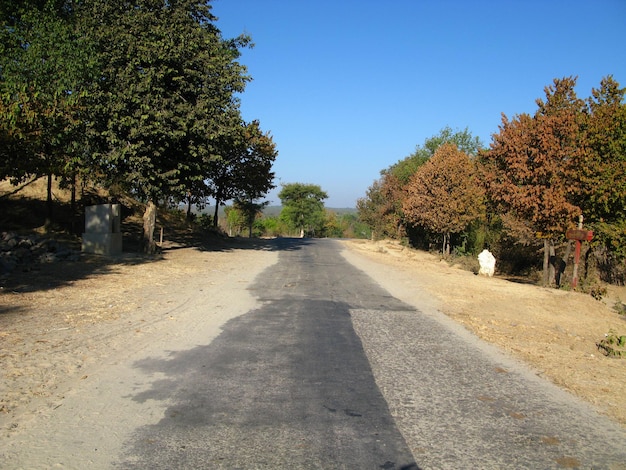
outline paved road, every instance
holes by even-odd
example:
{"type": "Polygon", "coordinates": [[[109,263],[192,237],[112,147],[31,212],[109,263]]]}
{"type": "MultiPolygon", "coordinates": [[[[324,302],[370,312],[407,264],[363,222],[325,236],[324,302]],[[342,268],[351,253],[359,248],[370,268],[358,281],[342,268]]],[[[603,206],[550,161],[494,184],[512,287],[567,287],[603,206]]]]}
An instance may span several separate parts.
{"type": "Polygon", "coordinates": [[[339,243],[327,240],[278,240],[275,247],[281,250],[279,263],[262,274],[249,288],[262,302],[261,307],[227,323],[222,334],[208,345],[177,353],[167,358],[145,359],[135,364],[142,372],[160,377],[150,388],[128,397],[136,401],[167,400],[168,407],[161,422],[136,429],[117,462],[117,468],[159,469],[190,468],[244,469],[257,468],[387,469],[448,468],[624,468],[626,457],[625,433],[565,394],[555,393],[554,388],[509,367],[507,362],[454,332],[435,318],[394,298],[341,256],[339,243]],[[360,337],[356,334],[353,320],[358,321],[360,337]]]}
{"type": "Polygon", "coordinates": [[[601,468],[626,469],[626,436],[623,430],[582,403],[480,341],[435,310],[426,295],[413,289],[404,276],[342,249],[338,242],[327,240],[276,240],[259,246],[272,251],[237,258],[235,266],[252,259],[247,270],[223,269],[219,283],[208,264],[207,277],[195,277],[163,288],[161,309],[120,320],[131,324],[129,334],[116,335],[130,342],[125,352],[114,346],[112,354],[65,384],[56,403],[40,403],[21,418],[16,416],[0,438],[0,469],[42,468],[197,469],[316,469],[601,468]],[[155,317],[149,334],[134,334],[147,315],[155,317]]]}

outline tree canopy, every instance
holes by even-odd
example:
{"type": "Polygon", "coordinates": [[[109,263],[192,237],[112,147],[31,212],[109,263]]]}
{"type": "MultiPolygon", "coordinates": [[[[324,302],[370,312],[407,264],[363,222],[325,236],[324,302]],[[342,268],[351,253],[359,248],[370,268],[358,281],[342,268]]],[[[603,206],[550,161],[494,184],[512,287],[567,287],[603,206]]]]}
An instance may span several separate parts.
{"type": "MultiPolygon", "coordinates": [[[[444,235],[463,229],[468,238],[473,230],[474,248],[480,250],[487,239],[502,257],[514,252],[513,244],[544,251],[544,283],[548,265],[558,265],[555,248],[569,246],[565,237],[566,230],[576,227],[582,215],[586,228],[594,231],[592,246],[605,280],[626,283],[626,119],[625,90],[610,76],[604,78],[588,99],[580,99],[575,92],[577,77],[556,78],[544,91],[544,96],[536,101],[535,113],[522,113],[509,118],[503,114],[500,126],[486,149],[466,131],[455,134],[447,128],[418,148],[415,153],[382,171],[382,177],[369,188],[365,197],[358,201],[359,216],[383,236],[400,237],[406,232],[414,244],[423,239],[429,240],[434,232],[444,235]],[[484,222],[467,225],[470,220],[484,212],[484,222]],[[458,144],[454,152],[448,143],[458,144]],[[452,157],[464,154],[461,160],[452,157]]],[[[566,260],[569,252],[566,247],[562,260],[566,260]]]]}
{"type": "Polygon", "coordinates": [[[369,224],[375,237],[386,237],[399,238],[404,236],[415,227],[415,218],[413,223],[407,219],[403,210],[403,205],[408,193],[408,186],[410,181],[435,154],[440,147],[446,144],[451,144],[469,156],[476,156],[483,146],[479,138],[473,136],[467,127],[462,131],[450,129],[447,125],[435,135],[426,139],[423,145],[417,145],[414,153],[381,171],[381,178],[373,183],[367,191],[366,197],[357,200],[357,207],[360,219],[369,224]]]}
{"type": "Polygon", "coordinates": [[[145,199],[158,199],[164,197],[184,198],[192,182],[207,179],[206,165],[221,152],[216,146],[219,137],[232,132],[232,128],[240,125],[238,107],[234,93],[243,91],[247,80],[244,67],[235,62],[239,55],[238,47],[247,45],[248,37],[242,37],[232,41],[223,40],[213,21],[209,6],[196,0],[185,0],[164,3],[159,0],[136,0],[131,3],[119,0],[86,2],[84,7],[85,21],[98,45],[101,62],[101,78],[92,86],[94,115],[90,135],[99,142],[96,157],[109,181],[122,185],[145,199]]]}
{"type": "Polygon", "coordinates": [[[483,202],[484,194],[478,182],[474,163],[466,153],[457,149],[454,144],[446,143],[439,147],[431,158],[413,175],[406,188],[407,193],[403,203],[403,211],[408,222],[423,226],[434,232],[442,235],[442,251],[447,255],[450,251],[450,235],[462,231],[472,222],[480,218],[483,214],[483,202]]]}
{"type": "Polygon", "coordinates": [[[244,123],[240,115],[239,98],[250,78],[245,67],[238,61],[241,49],[253,45],[247,35],[225,40],[216,25],[209,2],[202,0],[179,0],[172,2],[157,0],[29,0],[22,2],[0,2],[0,171],[0,176],[18,180],[32,176],[53,175],[72,180],[79,175],[109,189],[118,188],[144,201],[202,203],[213,196],[219,204],[231,198],[256,199],[273,187],[272,165],[277,153],[269,133],[263,132],[258,121],[244,123]]]}
{"type": "Polygon", "coordinates": [[[0,141],[2,145],[0,152],[0,178],[10,177],[15,181],[21,181],[31,176],[49,176],[48,202],[51,203],[50,179],[53,174],[69,179],[76,171],[77,162],[84,151],[85,120],[87,88],[94,77],[93,46],[90,38],[81,36],[77,29],[77,19],[71,10],[69,2],[46,0],[20,2],[2,2],[0,25],[0,141]]]}
{"type": "Polygon", "coordinates": [[[300,235],[311,234],[322,230],[325,218],[324,204],[323,200],[328,198],[327,193],[321,189],[320,185],[297,183],[288,183],[283,185],[281,190],[278,195],[282,204],[281,218],[287,222],[294,228],[300,231],[300,235]]]}

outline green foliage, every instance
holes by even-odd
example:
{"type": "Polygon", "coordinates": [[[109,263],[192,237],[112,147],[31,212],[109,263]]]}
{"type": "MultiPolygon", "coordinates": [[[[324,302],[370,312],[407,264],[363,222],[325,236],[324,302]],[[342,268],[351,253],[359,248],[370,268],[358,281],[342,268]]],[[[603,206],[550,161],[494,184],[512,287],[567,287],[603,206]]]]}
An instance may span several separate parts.
{"type": "Polygon", "coordinates": [[[50,1],[5,3],[0,11],[0,114],[0,178],[10,177],[17,181],[28,177],[54,174],[67,177],[77,171],[85,147],[84,134],[84,119],[86,103],[86,89],[94,75],[93,46],[89,38],[82,37],[76,25],[76,19],[68,7],[68,2],[50,1]]]}
{"type": "Polygon", "coordinates": [[[292,183],[283,185],[281,190],[278,195],[281,201],[283,208],[281,212],[280,218],[290,226],[290,228],[300,231],[300,235],[314,236],[318,236],[323,233],[325,217],[324,206],[323,200],[329,197],[327,193],[322,190],[320,186],[312,184],[292,183]]]}
{"type": "MultiPolygon", "coordinates": [[[[357,214],[352,212],[343,213],[340,211],[326,210],[321,229],[314,234],[318,237],[345,238],[371,238],[371,233],[368,226],[359,220],[357,214]]],[[[293,235],[296,230],[290,222],[282,219],[278,216],[268,215],[264,215],[255,219],[253,227],[254,236],[263,236],[272,237],[293,235]]]]}
{"type": "Polygon", "coordinates": [[[205,168],[218,152],[216,148],[218,137],[228,133],[241,125],[234,93],[243,91],[247,78],[244,67],[237,63],[238,47],[247,44],[247,37],[236,41],[224,41],[213,24],[214,18],[206,4],[191,0],[164,3],[156,0],[137,0],[131,3],[120,0],[100,0],[84,4],[85,26],[98,44],[102,78],[95,83],[92,92],[94,116],[91,137],[100,144],[96,156],[110,182],[116,181],[143,198],[157,200],[164,197],[184,198],[195,183],[206,179],[205,168]]]}
{"type": "Polygon", "coordinates": [[[598,349],[602,351],[606,356],[613,357],[626,357],[626,335],[619,335],[612,330],[610,330],[609,333],[605,334],[605,338],[599,341],[597,344],[598,349]]]}
{"type": "Polygon", "coordinates": [[[371,239],[371,231],[368,226],[360,220],[357,214],[351,213],[348,213],[338,216],[338,226],[341,231],[335,237],[348,238],[371,239]]]}
{"type": "Polygon", "coordinates": [[[202,208],[208,197],[215,197],[217,207],[228,199],[257,199],[272,188],[273,173],[271,168],[277,153],[270,135],[261,131],[258,121],[246,123],[241,119],[238,96],[250,79],[244,66],[238,62],[241,49],[252,44],[246,35],[224,40],[215,24],[209,3],[201,0],[181,0],[166,2],[159,0],[27,0],[18,2],[0,2],[0,178],[23,179],[32,175],[55,175],[73,186],[79,176],[144,200],[182,202],[202,208]]]}
{"type": "Polygon", "coordinates": [[[386,169],[381,172],[383,175],[388,174],[393,174],[399,181],[401,185],[407,184],[414,173],[434,155],[438,148],[445,144],[453,144],[461,151],[473,157],[477,155],[484,146],[478,137],[473,137],[467,127],[461,131],[458,130],[454,131],[447,125],[436,135],[425,140],[423,146],[417,145],[414,153],[386,169]]]}
{"type": "Polygon", "coordinates": [[[261,131],[258,120],[251,123],[232,128],[228,135],[220,137],[217,151],[221,154],[214,157],[208,164],[208,172],[206,177],[208,193],[216,199],[215,223],[217,224],[217,206],[224,201],[234,199],[240,201],[256,200],[266,194],[269,190],[274,188],[272,166],[278,152],[271,136],[261,131]]]}
{"type": "Polygon", "coordinates": [[[286,235],[289,233],[289,228],[286,223],[282,221],[279,217],[275,216],[271,216],[269,217],[264,217],[256,220],[255,225],[258,229],[261,235],[271,237],[276,237],[286,235]]]}
{"type": "Polygon", "coordinates": [[[240,235],[242,230],[246,227],[246,222],[245,217],[241,210],[236,207],[232,206],[226,206],[224,209],[228,231],[229,236],[233,236],[240,235]]]}
{"type": "Polygon", "coordinates": [[[626,91],[610,76],[602,79],[600,89],[592,89],[592,96],[587,101],[587,112],[583,114],[588,152],[584,164],[580,169],[579,186],[583,189],[579,203],[588,221],[610,224],[623,222],[626,218],[626,106],[623,101],[626,91]]]}
{"type": "Polygon", "coordinates": [[[227,212],[229,227],[233,226],[237,227],[239,232],[244,227],[248,227],[248,236],[252,237],[256,220],[262,217],[262,209],[267,206],[270,202],[257,203],[252,200],[235,200],[234,204],[230,211],[227,212]]]}

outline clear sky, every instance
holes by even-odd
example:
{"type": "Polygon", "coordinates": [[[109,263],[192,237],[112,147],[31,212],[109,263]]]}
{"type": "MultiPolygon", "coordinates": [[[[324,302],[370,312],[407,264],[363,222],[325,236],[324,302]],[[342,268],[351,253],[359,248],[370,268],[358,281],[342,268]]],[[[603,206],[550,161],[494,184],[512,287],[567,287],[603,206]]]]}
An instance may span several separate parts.
{"type": "MultiPolygon", "coordinates": [[[[251,35],[255,48],[243,50],[242,60],[253,79],[241,96],[242,115],[248,121],[259,119],[262,129],[272,134],[279,153],[274,166],[277,184],[299,182],[320,185],[328,194],[326,208],[354,207],[383,169],[411,154],[420,145],[445,127],[469,131],[489,146],[492,134],[498,132],[502,112],[509,117],[536,109],[535,99],[544,97],[544,90],[555,78],[578,76],[577,95],[587,99],[604,76],[612,75],[622,86],[626,86],[626,0],[238,0],[212,0],[213,12],[218,18],[217,25],[226,39],[243,33],[251,35]]],[[[272,205],[280,205],[276,189],[267,196],[272,205]]]]}

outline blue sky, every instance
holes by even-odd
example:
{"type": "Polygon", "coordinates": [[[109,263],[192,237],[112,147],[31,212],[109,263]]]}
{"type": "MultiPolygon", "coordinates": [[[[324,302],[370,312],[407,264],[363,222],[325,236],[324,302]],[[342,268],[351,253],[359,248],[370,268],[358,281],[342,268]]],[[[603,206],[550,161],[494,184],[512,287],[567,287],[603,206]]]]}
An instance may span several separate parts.
{"type": "MultiPolygon", "coordinates": [[[[353,207],[383,169],[414,152],[415,147],[447,126],[461,130],[467,128],[487,146],[498,131],[502,112],[508,116],[536,110],[535,99],[544,97],[544,89],[556,78],[578,75],[577,96],[587,98],[605,75],[612,75],[622,86],[626,86],[626,0],[496,0],[490,1],[446,0],[212,0],[213,12],[218,18],[217,25],[226,39],[243,33],[251,35],[255,48],[244,50],[241,60],[253,79],[241,96],[242,115],[248,121],[259,119],[262,129],[272,134],[279,153],[274,166],[277,185],[296,182],[318,184],[328,193],[326,207],[353,207]]],[[[280,205],[276,189],[267,196],[273,205],[280,205]]]]}

